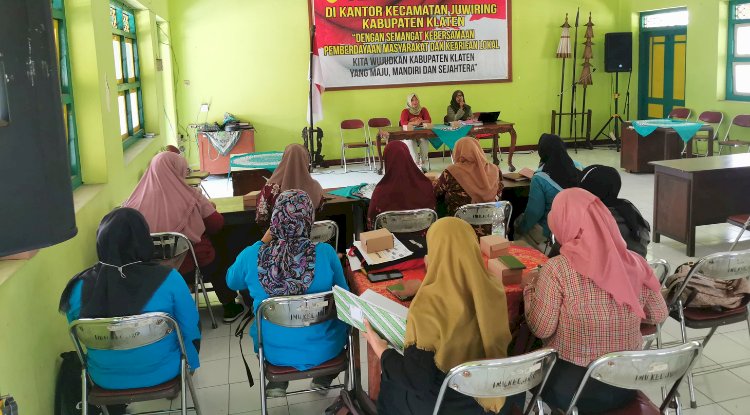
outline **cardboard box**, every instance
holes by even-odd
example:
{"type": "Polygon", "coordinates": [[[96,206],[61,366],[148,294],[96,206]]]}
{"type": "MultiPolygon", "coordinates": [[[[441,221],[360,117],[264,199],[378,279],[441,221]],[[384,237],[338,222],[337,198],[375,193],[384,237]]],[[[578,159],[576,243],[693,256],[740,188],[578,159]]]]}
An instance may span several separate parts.
{"type": "Polygon", "coordinates": [[[497,235],[488,235],[480,238],[480,247],[483,254],[489,258],[496,258],[502,255],[507,255],[507,251],[510,246],[510,242],[507,239],[497,235]]]}
{"type": "Polygon", "coordinates": [[[243,203],[245,207],[256,207],[257,205],[257,201],[259,197],[260,193],[260,191],[252,191],[243,196],[243,203]]]}
{"type": "Polygon", "coordinates": [[[511,269],[497,258],[488,260],[488,270],[492,276],[505,285],[516,285],[521,283],[523,276],[523,269],[513,270],[511,269]]]}
{"type": "Polygon", "coordinates": [[[363,250],[368,253],[377,252],[394,248],[394,237],[392,233],[384,228],[382,228],[374,231],[366,232],[360,234],[360,240],[363,250]]]}

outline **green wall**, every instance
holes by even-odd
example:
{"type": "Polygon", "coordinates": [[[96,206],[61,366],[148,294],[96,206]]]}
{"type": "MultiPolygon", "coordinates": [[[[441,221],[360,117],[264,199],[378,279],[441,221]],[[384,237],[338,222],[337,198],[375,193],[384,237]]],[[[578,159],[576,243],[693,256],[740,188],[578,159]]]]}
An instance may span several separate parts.
{"type": "MultiPolygon", "coordinates": [[[[269,2],[238,0],[169,0],[172,44],[180,72],[175,71],[177,109],[181,126],[204,121],[221,121],[225,112],[230,112],[243,119],[250,120],[256,127],[256,147],[258,151],[281,150],[286,144],[300,140],[300,132],[306,122],[308,83],[308,8],[305,0],[289,0],[269,2]],[[209,114],[198,113],[201,102],[211,103],[209,114]]],[[[598,0],[544,2],[542,9],[537,1],[512,1],[513,82],[507,83],[332,91],[323,94],[324,120],[319,124],[325,132],[324,151],[327,159],[339,159],[339,121],[350,118],[389,117],[394,123],[404,106],[407,94],[414,91],[436,119],[442,117],[453,90],[459,87],[464,90],[468,103],[478,110],[501,109],[502,118],[516,123],[520,144],[536,144],[541,133],[549,130],[551,110],[558,108],[561,61],[554,58],[565,12],[575,15],[576,6],[581,5],[582,18],[592,11],[595,27],[594,65],[600,69],[593,76],[594,86],[589,88],[588,103],[595,116],[592,128],[595,133],[609,116],[610,76],[603,71],[603,34],[616,28],[617,2],[598,0]]],[[[191,150],[191,160],[197,164],[197,150],[191,150]]],[[[505,137],[500,145],[509,145],[505,137]]]]}
{"type": "Polygon", "coordinates": [[[136,14],[143,76],[145,123],[147,130],[159,133],[156,139],[140,141],[123,153],[119,130],[113,56],[109,21],[108,2],[103,0],[65,0],[68,25],[74,90],[84,182],[74,193],[78,235],[71,240],[43,250],[36,256],[27,261],[0,261],[0,357],[0,393],[12,393],[18,401],[21,413],[32,415],[49,415],[53,413],[54,384],[61,352],[74,349],[66,330],[66,321],[57,311],[60,293],[70,277],[96,262],[95,235],[100,218],[126,198],[144,171],[151,157],[167,142],[174,142],[174,135],[168,136],[165,117],[173,99],[165,89],[163,76],[155,71],[154,62],[160,53],[157,38],[157,22],[168,17],[166,0],[149,0],[136,14]]]}
{"type": "MultiPolygon", "coordinates": [[[[621,0],[618,25],[624,31],[632,31],[634,35],[634,68],[638,68],[638,50],[639,12],[678,7],[687,7],[689,14],[689,22],[687,30],[687,38],[686,107],[692,109],[694,119],[700,112],[709,110],[722,111],[725,115],[724,127],[720,133],[721,139],[732,117],[742,113],[750,113],[750,103],[725,100],[726,84],[727,29],[728,1],[686,0],[621,0]]],[[[632,96],[636,97],[638,93],[638,73],[634,72],[632,96]]],[[[635,98],[632,104],[637,105],[635,98]]],[[[631,111],[635,115],[638,111],[631,111]]]]}

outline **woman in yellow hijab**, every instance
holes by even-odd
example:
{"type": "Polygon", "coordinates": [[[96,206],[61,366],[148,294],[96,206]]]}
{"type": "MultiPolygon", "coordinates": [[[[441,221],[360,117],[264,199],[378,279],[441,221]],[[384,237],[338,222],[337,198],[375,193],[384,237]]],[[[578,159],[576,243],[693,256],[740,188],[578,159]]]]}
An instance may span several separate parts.
{"type": "MultiPolygon", "coordinates": [[[[474,360],[506,357],[510,338],[506,298],[503,286],[490,278],[484,266],[476,236],[471,226],[460,219],[448,217],[434,223],[427,234],[427,244],[430,261],[426,276],[412,303],[408,313],[404,356],[389,347],[370,327],[365,335],[372,348],[381,359],[382,371],[381,389],[378,402],[378,413],[389,415],[418,415],[432,413],[440,387],[447,373],[457,365],[474,360]]],[[[505,398],[475,399],[458,393],[448,388],[441,407],[441,414],[462,415],[480,415],[488,413],[505,413],[505,398]]]]}

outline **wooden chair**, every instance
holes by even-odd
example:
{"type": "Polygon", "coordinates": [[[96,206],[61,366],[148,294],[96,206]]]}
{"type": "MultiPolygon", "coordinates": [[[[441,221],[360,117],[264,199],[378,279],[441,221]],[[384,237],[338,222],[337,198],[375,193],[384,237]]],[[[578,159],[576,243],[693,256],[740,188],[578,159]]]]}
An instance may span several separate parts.
{"type": "MultiPolygon", "coordinates": [[[[719,131],[723,122],[724,116],[722,112],[716,111],[704,111],[699,115],[698,120],[712,125],[713,129],[713,136],[711,137],[711,141],[716,141],[718,137],[719,131]]],[[[709,136],[704,136],[696,135],[693,139],[693,143],[702,142],[709,143],[709,136]]],[[[708,145],[707,143],[706,152],[702,155],[707,157],[708,153],[708,145]]],[[[696,154],[697,146],[696,144],[693,154],[696,155],[701,155],[697,152],[696,154]]]]}
{"type": "Polygon", "coordinates": [[[358,119],[349,119],[341,122],[340,125],[341,147],[341,162],[345,172],[347,171],[346,150],[352,148],[364,148],[366,163],[371,171],[374,167],[374,157],[372,151],[372,146],[368,132],[362,120],[358,119]],[[361,130],[361,139],[350,141],[345,138],[345,131],[355,131],[357,130],[361,130]]]}
{"type": "MultiPolygon", "coordinates": [[[[718,142],[719,146],[719,155],[721,155],[724,147],[736,147],[747,146],[750,152],[750,141],[746,140],[734,139],[729,135],[733,131],[733,127],[748,128],[750,129],[750,115],[736,115],[733,119],[725,135],[724,140],[718,142]]],[[[731,155],[731,149],[730,152],[731,155]]]]}

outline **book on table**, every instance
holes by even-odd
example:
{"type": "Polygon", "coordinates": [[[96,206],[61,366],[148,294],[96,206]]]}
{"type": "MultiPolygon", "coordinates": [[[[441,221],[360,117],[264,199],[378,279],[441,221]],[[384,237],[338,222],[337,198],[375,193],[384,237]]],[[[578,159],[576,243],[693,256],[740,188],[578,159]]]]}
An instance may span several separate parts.
{"type": "Polygon", "coordinates": [[[338,319],[365,333],[364,319],[368,321],[374,330],[395,349],[403,354],[406,328],[407,308],[369,289],[364,292],[360,297],[342,288],[334,285],[333,290],[338,319]]]}

